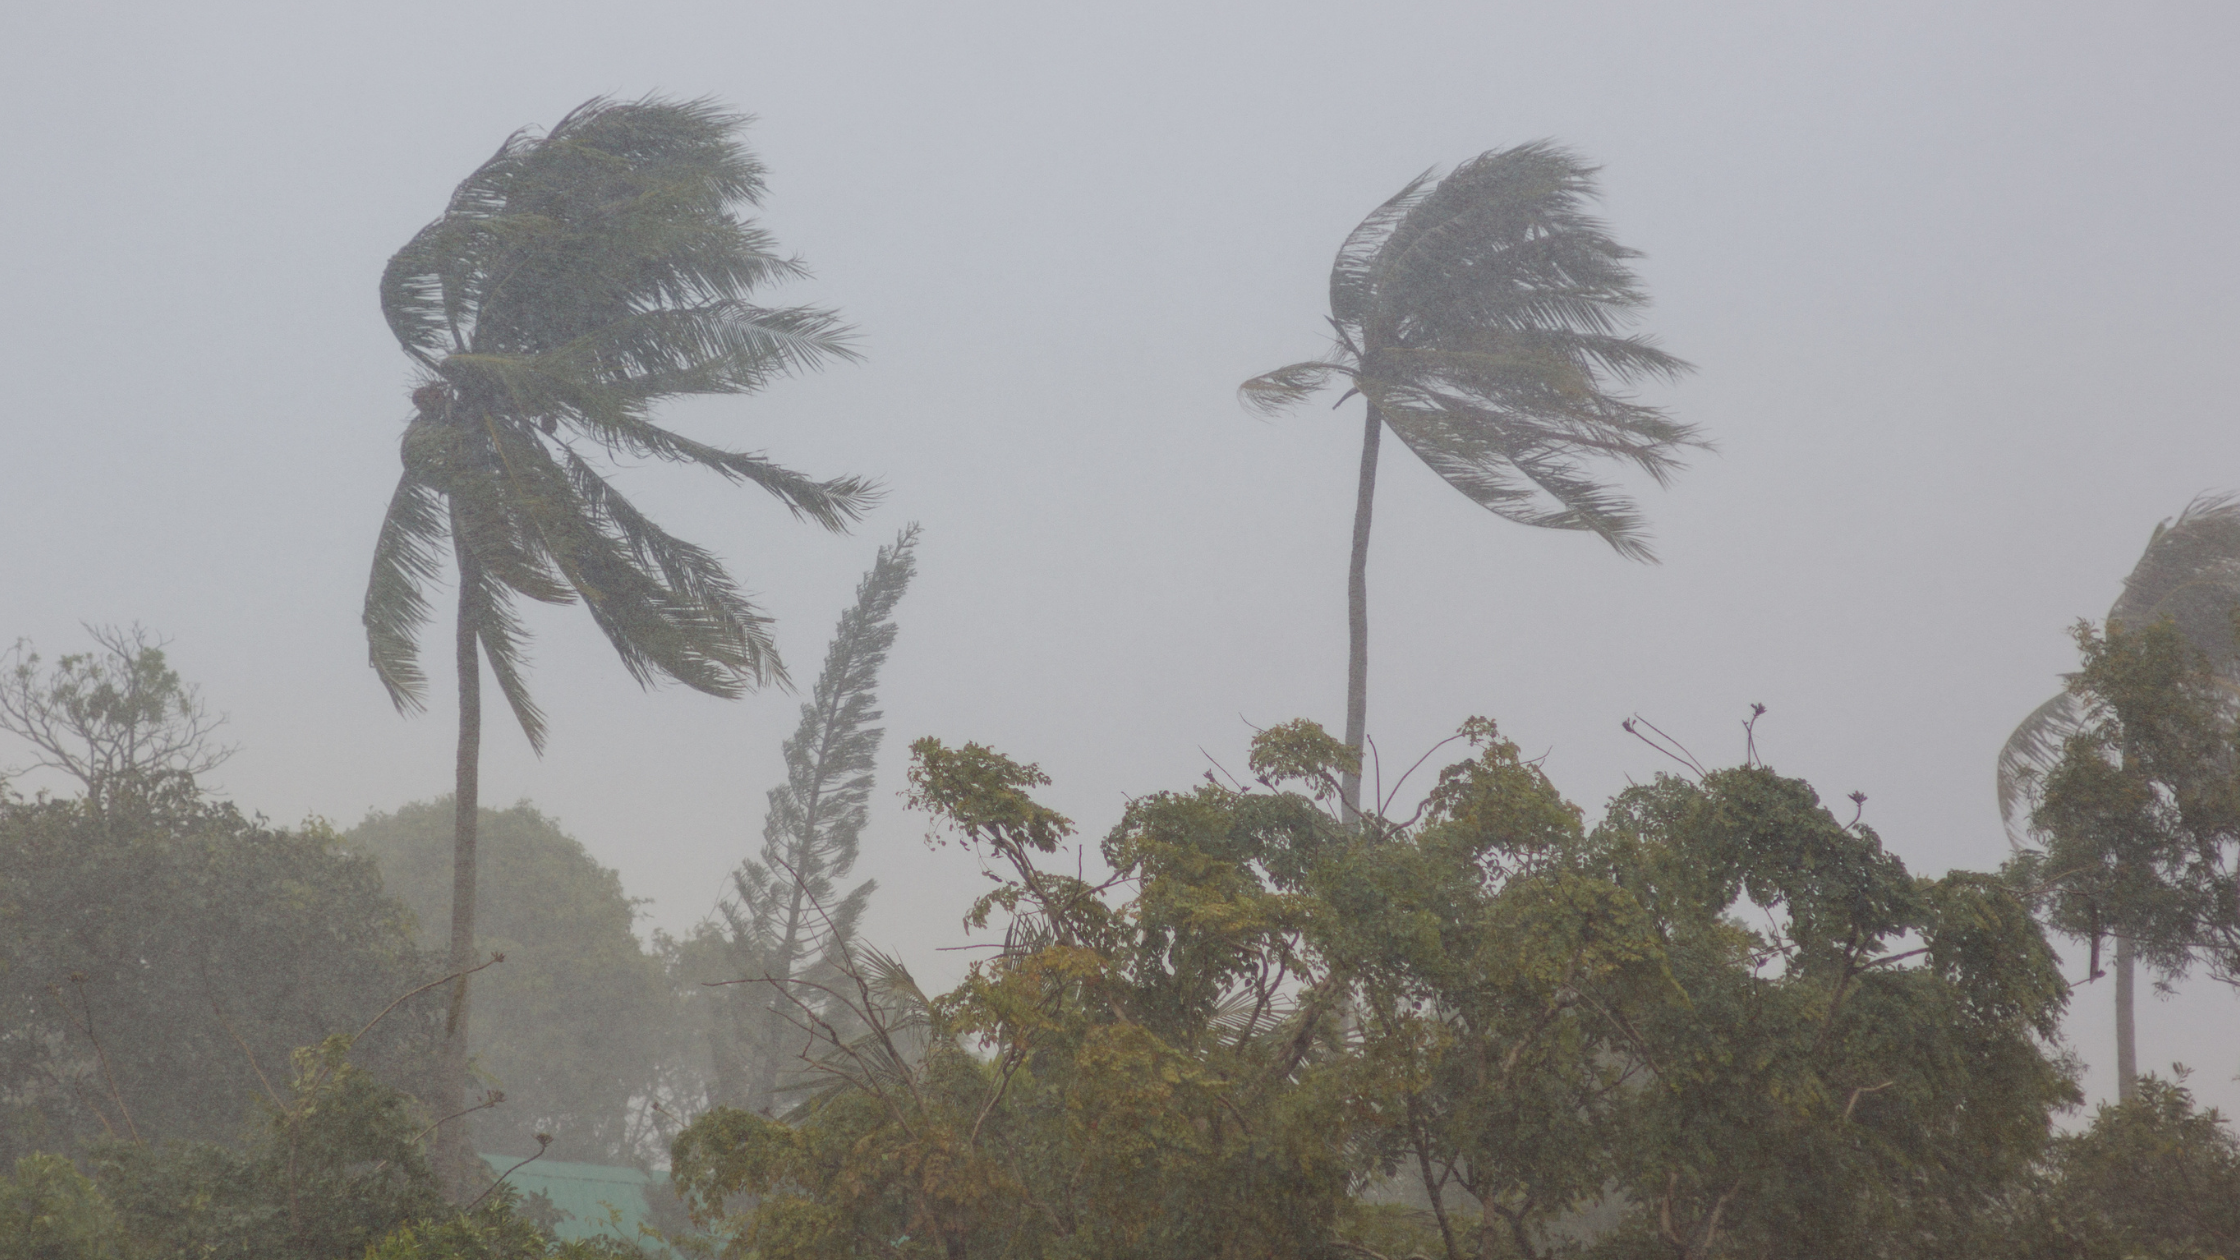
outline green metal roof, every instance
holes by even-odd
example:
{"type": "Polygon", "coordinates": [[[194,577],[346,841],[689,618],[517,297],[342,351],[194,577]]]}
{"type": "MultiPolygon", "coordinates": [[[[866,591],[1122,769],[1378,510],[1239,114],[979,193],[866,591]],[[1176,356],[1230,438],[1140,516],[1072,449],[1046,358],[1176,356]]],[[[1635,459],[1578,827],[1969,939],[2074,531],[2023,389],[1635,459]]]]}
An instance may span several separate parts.
{"type": "MultiPolygon", "coordinates": [[[[563,1213],[552,1233],[564,1242],[606,1236],[646,1247],[655,1254],[675,1254],[666,1247],[640,1236],[639,1225],[652,1223],[646,1192],[666,1193],[666,1175],[651,1175],[634,1167],[601,1165],[537,1159],[518,1169],[505,1180],[524,1196],[541,1193],[563,1213]]],[[[491,1160],[501,1172],[513,1162],[491,1160]]]]}

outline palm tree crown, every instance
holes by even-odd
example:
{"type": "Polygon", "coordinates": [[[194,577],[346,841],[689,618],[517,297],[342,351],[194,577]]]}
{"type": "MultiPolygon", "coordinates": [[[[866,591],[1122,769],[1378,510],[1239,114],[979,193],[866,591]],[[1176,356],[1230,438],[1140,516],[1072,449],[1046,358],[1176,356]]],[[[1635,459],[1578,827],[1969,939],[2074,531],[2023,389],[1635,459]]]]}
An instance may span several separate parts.
{"type": "Polygon", "coordinates": [[[760,203],[765,171],[734,137],[746,119],[709,103],[592,99],[542,135],[518,131],[458,187],[444,213],[390,259],[379,288],[387,324],[424,375],[402,443],[403,471],[380,532],[364,613],[372,662],[399,708],[419,708],[426,687],[415,640],[430,611],[422,585],[436,575],[447,537],[456,553],[475,635],[526,735],[541,748],[544,724],[519,675],[524,631],[510,604],[514,594],[553,604],[581,600],[641,684],[667,677],[724,697],[784,675],[765,624],[712,553],[663,531],[617,490],[586,453],[689,462],[770,491],[797,516],[837,530],[860,516],[874,492],[862,479],[813,480],[757,456],[703,444],[650,421],[651,404],[678,395],[747,393],[780,374],[852,354],[843,324],[826,309],[753,305],[752,291],[805,271],[735,209],[760,203]]]}
{"type": "Polygon", "coordinates": [[[1594,169],[1557,144],[1536,142],[1480,155],[1440,180],[1419,176],[1365,219],[1340,248],[1330,278],[1333,354],[1257,376],[1240,387],[1245,403],[1267,414],[1285,410],[1337,379],[1365,397],[1399,438],[1450,485],[1499,516],[1531,526],[1595,531],[1625,556],[1650,559],[1642,520],[1630,500],[1594,477],[1586,465],[1597,458],[1622,459],[1663,484],[1678,467],[1681,448],[1706,445],[1695,428],[1612,392],[1610,386],[1678,376],[1690,369],[1648,338],[1619,332],[1648,301],[1626,261],[1639,254],[1615,242],[1584,206],[1595,196],[1594,169]]]}
{"type": "MultiPolygon", "coordinates": [[[[2160,522],[2107,614],[2109,622],[2136,630],[2168,618],[2228,688],[2240,680],[2240,644],[2235,643],[2233,613],[2240,605],[2240,498],[2228,494],[2196,496],[2175,518],[2160,522]]],[[[2036,778],[2058,761],[2068,738],[2079,730],[2086,717],[2081,699],[2065,688],[2034,710],[2012,732],[1999,754],[1996,778],[1999,809],[2014,847],[2022,847],[2026,803],[2036,778]]]]}

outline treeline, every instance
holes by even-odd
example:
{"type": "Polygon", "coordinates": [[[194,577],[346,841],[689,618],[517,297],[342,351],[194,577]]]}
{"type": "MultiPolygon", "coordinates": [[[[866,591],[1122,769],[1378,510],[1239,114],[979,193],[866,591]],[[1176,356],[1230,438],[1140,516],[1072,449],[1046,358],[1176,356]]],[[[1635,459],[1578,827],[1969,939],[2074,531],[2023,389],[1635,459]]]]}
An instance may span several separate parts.
{"type": "Polygon", "coordinates": [[[1595,169],[1550,143],[1498,150],[1407,185],[1348,236],[1331,271],[1330,352],[1247,381],[1246,401],[1279,412],[1334,386],[1366,407],[1352,555],[1346,732],[1289,722],[1255,739],[1246,777],[1133,800],[1099,846],[1107,878],[1089,881],[1071,822],[1034,800],[1040,772],[981,745],[914,744],[909,793],[996,882],[966,918],[993,938],[959,987],[934,996],[856,935],[876,885],[854,875],[881,737],[875,687],[914,564],[915,528],[878,553],[803,705],[758,848],[698,929],[644,941],[621,881],[532,805],[481,805],[482,670],[533,747],[544,740],[515,602],[582,603],[632,675],[728,697],[786,677],[767,622],[712,552],[664,532],[586,453],[687,463],[772,493],[797,517],[844,529],[877,498],[862,478],[815,479],[653,424],[662,399],[743,392],[853,350],[832,311],[756,305],[755,290],[802,270],[745,216],[765,187],[734,116],[706,102],[597,100],[502,145],[388,264],[381,306],[418,379],[364,603],[370,661],[401,710],[421,705],[431,584],[450,568],[459,725],[454,794],[333,828],[276,828],[200,790],[225,755],[206,710],[145,633],[112,631],[49,666],[21,645],[0,680],[0,721],[79,790],[28,797],[0,788],[0,1206],[0,1257],[616,1257],[671,1250],[765,1260],[853,1257],[1249,1258],[2206,1257],[2240,1251],[2240,1141],[2173,1078],[2137,1074],[2126,1032],[2120,1100],[2068,1135],[2054,1121],[2082,1100],[2057,1030],[2072,989],[2046,933],[2114,944],[2122,995],[2135,965],[2240,978],[2239,514],[2208,499],[2159,532],[2066,692],[2023,724],[2000,768],[2019,853],[2003,871],[1914,876],[1869,827],[1758,760],[1630,787],[1594,824],[1484,719],[1410,812],[1367,782],[1367,554],[1378,453],[1387,429],[1454,489],[1511,522],[1598,534],[1623,556],[1650,559],[1643,519],[1597,460],[1667,479],[1703,435],[1624,391],[1688,367],[1626,327],[1646,300],[1620,246],[1588,211],[1595,169]],[[533,1163],[666,1166],[673,1191],[585,1223],[514,1183],[533,1163]]]}

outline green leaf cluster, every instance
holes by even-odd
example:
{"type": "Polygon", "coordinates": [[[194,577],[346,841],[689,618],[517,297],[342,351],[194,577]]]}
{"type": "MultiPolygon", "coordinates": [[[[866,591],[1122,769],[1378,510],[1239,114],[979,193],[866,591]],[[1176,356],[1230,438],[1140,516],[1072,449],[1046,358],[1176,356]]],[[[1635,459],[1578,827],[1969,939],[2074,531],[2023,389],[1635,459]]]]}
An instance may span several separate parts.
{"type": "Polygon", "coordinates": [[[2240,982],[2240,882],[2236,882],[2235,844],[2240,841],[2240,709],[2228,680],[2180,622],[2167,618],[2136,627],[2112,620],[2104,631],[2078,627],[2083,661],[2069,689],[2078,720],[2038,784],[2030,828],[2041,845],[2016,862],[2015,877],[2033,888],[2054,927],[2095,942],[2110,933],[2130,938],[2144,959],[2166,976],[2182,975],[2199,961],[2225,983],[2240,982]]]}

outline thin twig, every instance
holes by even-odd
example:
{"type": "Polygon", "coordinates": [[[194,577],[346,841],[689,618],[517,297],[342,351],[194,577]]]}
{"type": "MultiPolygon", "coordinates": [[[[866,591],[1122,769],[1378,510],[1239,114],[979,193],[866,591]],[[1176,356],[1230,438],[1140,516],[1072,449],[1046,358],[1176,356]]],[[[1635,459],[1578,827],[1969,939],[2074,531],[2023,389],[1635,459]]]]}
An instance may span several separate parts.
{"type": "Polygon", "coordinates": [[[535,1135],[539,1145],[538,1151],[518,1163],[497,1177],[477,1196],[460,1208],[462,1214],[472,1210],[475,1205],[494,1191],[519,1169],[540,1158],[546,1153],[553,1139],[549,1134],[540,1133],[535,1135]]]}
{"type": "Polygon", "coordinates": [[[1689,750],[1676,739],[1663,731],[1647,719],[1637,714],[1621,723],[1622,728],[1655,749],[1693,771],[1699,779],[1708,776],[1708,772],[1689,750]],[[1645,727],[1666,743],[1661,744],[1645,735],[1637,727],[1645,727]]]}
{"type": "MultiPolygon", "coordinates": [[[[80,999],[84,1014],[83,1023],[69,1016],[65,1007],[65,1016],[84,1033],[94,1048],[112,1101],[117,1107],[133,1142],[138,1143],[142,1141],[128,1107],[123,1098],[108,1057],[93,1029],[90,1001],[86,996],[84,989],[86,978],[83,973],[73,972],[69,978],[80,999]]],[[[59,988],[48,987],[59,995],[59,988]]]]}

